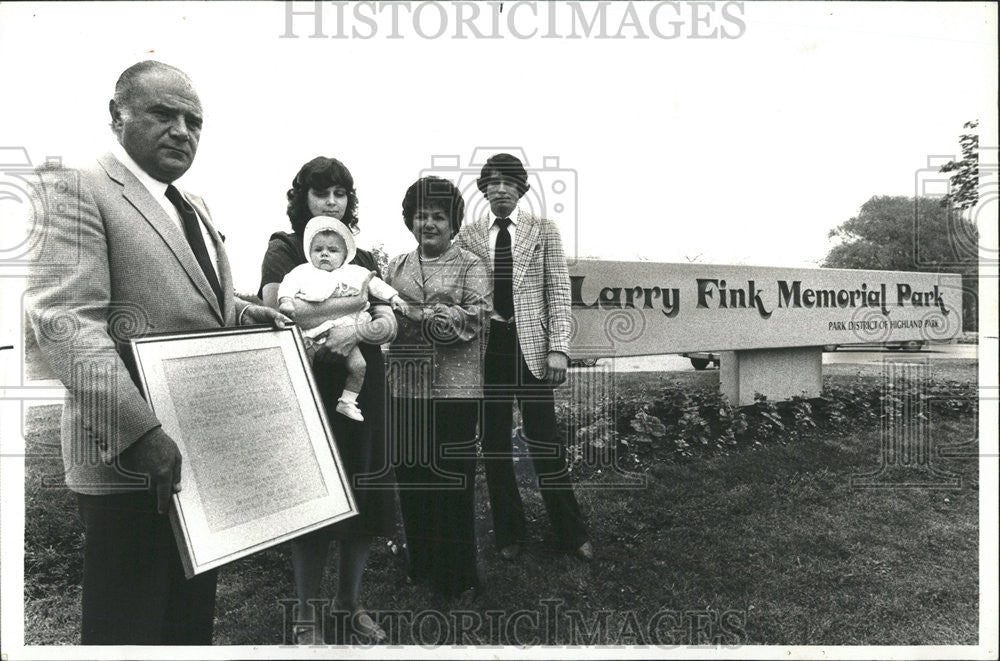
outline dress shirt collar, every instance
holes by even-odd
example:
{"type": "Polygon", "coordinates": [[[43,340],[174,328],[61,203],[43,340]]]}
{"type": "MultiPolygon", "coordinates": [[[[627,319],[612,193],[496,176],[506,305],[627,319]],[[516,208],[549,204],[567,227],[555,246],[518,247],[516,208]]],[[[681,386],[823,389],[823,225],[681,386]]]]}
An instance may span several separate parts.
{"type": "MultiPolygon", "coordinates": [[[[516,227],[520,213],[519,204],[512,211],[509,217],[511,222],[511,227],[516,227]]],[[[496,226],[497,217],[494,213],[491,208],[488,213],[489,222],[489,226],[492,227],[496,226]]]]}
{"type": "Polygon", "coordinates": [[[168,185],[155,179],[142,169],[127,152],[121,144],[114,140],[111,147],[111,153],[136,177],[158,202],[162,199],[164,199],[168,185]]]}

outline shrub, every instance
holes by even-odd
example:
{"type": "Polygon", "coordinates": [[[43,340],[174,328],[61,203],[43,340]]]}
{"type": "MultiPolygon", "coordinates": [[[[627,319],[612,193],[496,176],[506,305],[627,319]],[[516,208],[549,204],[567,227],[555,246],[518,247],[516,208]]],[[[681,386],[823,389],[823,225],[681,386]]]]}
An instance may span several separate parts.
{"type": "Polygon", "coordinates": [[[943,419],[975,415],[978,404],[976,385],[955,381],[912,383],[905,380],[884,385],[880,380],[859,378],[847,384],[826,383],[823,395],[817,398],[795,397],[787,401],[775,402],[758,393],[752,406],[734,407],[715,389],[699,389],[669,381],[657,392],[641,396],[618,397],[612,406],[611,398],[586,405],[564,401],[557,405],[557,417],[573,431],[569,455],[577,470],[583,469],[583,457],[593,456],[593,450],[611,448],[621,457],[631,453],[641,463],[654,461],[683,462],[695,458],[805,440],[821,428],[824,433],[844,433],[860,425],[880,424],[884,416],[897,415],[918,403],[925,419],[943,419]]]}

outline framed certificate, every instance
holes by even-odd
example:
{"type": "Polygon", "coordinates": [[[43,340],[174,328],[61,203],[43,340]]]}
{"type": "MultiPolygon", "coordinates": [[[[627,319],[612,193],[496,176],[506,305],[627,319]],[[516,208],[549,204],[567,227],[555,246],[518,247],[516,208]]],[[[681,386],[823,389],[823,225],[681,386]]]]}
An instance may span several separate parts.
{"type": "Polygon", "coordinates": [[[175,440],[183,457],[181,491],[173,495],[170,518],[188,578],[358,513],[314,380],[297,326],[278,331],[270,327],[254,326],[200,332],[153,335],[131,341],[141,386],[164,430],[175,440]]]}

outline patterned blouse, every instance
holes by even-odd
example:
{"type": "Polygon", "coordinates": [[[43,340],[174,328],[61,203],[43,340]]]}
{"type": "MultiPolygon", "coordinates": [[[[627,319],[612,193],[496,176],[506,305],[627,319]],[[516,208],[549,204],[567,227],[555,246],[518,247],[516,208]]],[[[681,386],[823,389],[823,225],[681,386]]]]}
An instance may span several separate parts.
{"type": "Polygon", "coordinates": [[[418,250],[392,258],[384,280],[398,291],[407,304],[425,309],[424,322],[414,322],[400,315],[398,333],[390,348],[388,369],[392,396],[408,398],[482,398],[482,368],[489,317],[492,310],[492,285],[486,266],[472,253],[452,245],[434,261],[420,261],[418,250]]]}

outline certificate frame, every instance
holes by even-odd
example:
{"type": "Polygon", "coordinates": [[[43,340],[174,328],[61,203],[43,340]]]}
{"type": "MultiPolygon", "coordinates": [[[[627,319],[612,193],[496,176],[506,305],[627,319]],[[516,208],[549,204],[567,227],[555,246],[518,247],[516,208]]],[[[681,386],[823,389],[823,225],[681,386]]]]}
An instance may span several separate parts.
{"type": "Polygon", "coordinates": [[[153,334],[130,341],[142,392],[167,433],[176,441],[182,457],[180,492],[173,494],[169,516],[187,578],[191,577],[355,515],[359,512],[308,361],[300,330],[295,325],[281,330],[259,325],[202,331],[153,334]]]}

